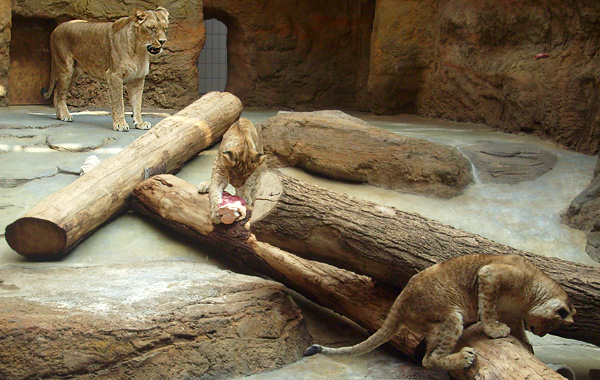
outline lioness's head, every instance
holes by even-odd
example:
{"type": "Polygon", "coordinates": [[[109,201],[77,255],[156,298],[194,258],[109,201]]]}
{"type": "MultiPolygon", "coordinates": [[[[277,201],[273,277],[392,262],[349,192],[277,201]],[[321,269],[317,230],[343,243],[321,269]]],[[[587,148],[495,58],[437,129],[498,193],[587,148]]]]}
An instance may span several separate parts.
{"type": "Polygon", "coordinates": [[[134,12],[135,24],[139,31],[138,36],[146,47],[147,50],[152,54],[157,54],[162,51],[162,47],[167,41],[168,18],[169,14],[167,10],[162,7],[158,7],[156,11],[144,11],[137,9],[134,12]]]}

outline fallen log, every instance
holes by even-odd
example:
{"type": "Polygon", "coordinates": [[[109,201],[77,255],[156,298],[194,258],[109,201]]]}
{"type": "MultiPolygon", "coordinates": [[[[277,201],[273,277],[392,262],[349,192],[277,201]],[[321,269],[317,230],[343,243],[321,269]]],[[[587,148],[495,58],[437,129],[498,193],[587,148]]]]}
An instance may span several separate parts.
{"type": "MultiPolygon", "coordinates": [[[[367,277],[323,263],[307,260],[258,240],[245,226],[247,219],[230,225],[212,225],[210,217],[210,210],[207,194],[197,194],[195,186],[171,175],[159,175],[140,183],[134,190],[131,202],[134,210],[153,218],[200,243],[214,247],[222,258],[227,258],[281,282],[312,300],[349,318],[372,332],[379,328],[398,292],[396,288],[378,283],[367,277]]],[[[477,347],[478,356],[475,366],[467,371],[457,371],[451,375],[457,379],[485,379],[489,380],[512,379],[564,379],[539,361],[514,337],[493,340],[474,332],[463,337],[465,343],[477,347]],[[507,357],[518,361],[518,365],[511,361],[505,362],[507,357]],[[501,360],[496,356],[502,351],[501,360]]],[[[419,361],[422,349],[421,337],[404,327],[390,343],[407,355],[419,361]]]]}
{"type": "Polygon", "coordinates": [[[79,178],[68,186],[45,199],[20,218],[6,227],[6,239],[11,248],[20,254],[32,259],[43,260],[53,260],[63,256],[89,234],[124,208],[134,186],[150,175],[173,172],[194,156],[217,141],[240,115],[242,110],[242,104],[238,98],[228,93],[211,92],[174,115],[163,119],[156,126],[134,141],[122,151],[101,163],[95,169],[79,178]]]}
{"type": "Polygon", "coordinates": [[[322,261],[402,288],[414,274],[438,262],[466,254],[514,254],[524,256],[563,286],[570,296],[577,311],[575,324],[558,329],[552,334],[600,345],[600,326],[597,322],[600,318],[600,268],[542,256],[519,250],[414,214],[333,192],[272,171],[264,173],[259,184],[257,199],[251,221],[251,229],[258,239],[308,259],[322,261]]]}

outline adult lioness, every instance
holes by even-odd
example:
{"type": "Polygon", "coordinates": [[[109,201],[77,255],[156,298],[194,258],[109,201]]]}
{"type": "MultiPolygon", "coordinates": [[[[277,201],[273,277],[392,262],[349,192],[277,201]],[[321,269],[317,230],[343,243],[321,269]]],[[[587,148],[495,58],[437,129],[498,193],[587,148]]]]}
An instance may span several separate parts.
{"type": "Polygon", "coordinates": [[[320,352],[331,355],[360,354],[369,352],[392,338],[401,323],[426,338],[426,353],[422,362],[425,367],[434,369],[459,370],[473,365],[476,353],[472,347],[465,347],[456,353],[452,352],[463,331],[463,327],[481,320],[485,333],[492,338],[506,337],[509,333],[527,343],[524,328],[541,337],[562,324],[573,323],[574,309],[566,292],[554,281],[533,264],[519,256],[465,255],[432,266],[414,276],[399,295],[380,329],[365,341],[350,347],[334,348],[312,345],[305,353],[306,357],[320,352]]]}
{"type": "Polygon", "coordinates": [[[91,22],[76,20],[63,23],[54,30],[50,37],[52,61],[51,79],[48,90],[44,94],[44,98],[48,99],[54,90],[54,104],[57,118],[64,121],[72,121],[74,117],[69,113],[66,103],[67,92],[81,74],[85,74],[95,79],[108,83],[113,121],[113,129],[117,131],[129,131],[129,126],[124,118],[123,83],[127,84],[133,112],[134,126],[139,129],[149,129],[151,124],[142,120],[141,109],[144,80],[149,70],[149,54],[158,54],[167,40],[168,11],[160,6],[156,11],[147,11],[135,10],[132,16],[122,18],[114,22],[91,22]]]}

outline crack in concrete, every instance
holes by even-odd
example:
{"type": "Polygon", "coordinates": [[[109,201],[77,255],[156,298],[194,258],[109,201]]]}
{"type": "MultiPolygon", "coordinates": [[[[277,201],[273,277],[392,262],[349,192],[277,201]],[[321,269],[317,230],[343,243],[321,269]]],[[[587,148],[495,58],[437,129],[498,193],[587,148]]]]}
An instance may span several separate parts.
{"type": "Polygon", "coordinates": [[[53,144],[50,140],[50,136],[47,136],[46,140],[46,144],[50,149],[63,152],[69,152],[74,153],[87,152],[105,147],[112,141],[118,140],[115,137],[109,136],[102,139],[100,143],[96,145],[86,146],[75,146],[77,144],[70,144],[74,147],[69,147],[68,144],[53,144]]]}

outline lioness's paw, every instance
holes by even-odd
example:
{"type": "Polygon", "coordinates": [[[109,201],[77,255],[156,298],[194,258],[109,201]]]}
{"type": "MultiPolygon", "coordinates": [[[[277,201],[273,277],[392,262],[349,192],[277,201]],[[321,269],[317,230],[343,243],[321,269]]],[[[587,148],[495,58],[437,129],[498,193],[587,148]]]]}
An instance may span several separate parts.
{"type": "Polygon", "coordinates": [[[489,337],[494,339],[499,338],[506,337],[511,332],[510,327],[503,323],[497,322],[496,322],[489,324],[491,323],[484,324],[484,331],[489,337]]]}
{"type": "Polygon", "coordinates": [[[72,115],[69,112],[68,114],[61,116],[58,117],[59,120],[67,122],[72,122],[74,120],[72,115]]]}
{"type": "Polygon", "coordinates": [[[129,126],[126,122],[124,123],[113,123],[113,130],[121,132],[125,132],[129,131],[129,126]]]}
{"type": "Polygon", "coordinates": [[[474,348],[470,347],[463,347],[465,348],[461,349],[460,353],[463,357],[464,363],[464,368],[468,368],[472,367],[475,361],[476,355],[476,351],[474,348]]]}
{"type": "Polygon", "coordinates": [[[140,123],[134,122],[134,127],[137,129],[143,130],[147,130],[151,128],[152,127],[151,123],[147,122],[142,122],[140,123]]]}

